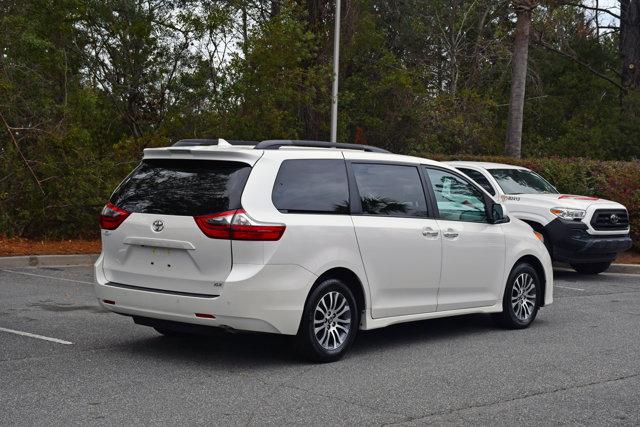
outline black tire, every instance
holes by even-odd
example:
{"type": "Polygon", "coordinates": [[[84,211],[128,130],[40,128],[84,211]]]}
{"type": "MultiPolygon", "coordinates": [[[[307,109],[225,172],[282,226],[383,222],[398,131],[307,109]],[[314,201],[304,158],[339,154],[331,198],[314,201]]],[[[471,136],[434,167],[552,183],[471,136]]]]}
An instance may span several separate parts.
{"type": "Polygon", "coordinates": [[[581,274],[595,275],[603,272],[607,270],[610,266],[612,262],[601,262],[597,263],[571,264],[571,267],[577,272],[581,274]]]}
{"type": "Polygon", "coordinates": [[[298,348],[303,357],[311,361],[322,363],[333,362],[342,358],[354,341],[359,327],[360,313],[351,290],[340,279],[327,279],[320,283],[310,294],[305,305],[298,334],[296,338],[298,348]],[[317,311],[317,306],[322,310],[323,305],[326,309],[327,316],[323,316],[322,311],[317,311]],[[316,326],[322,328],[317,335],[315,331],[316,326]],[[334,307],[328,306],[335,299],[336,303],[334,307]],[[347,304],[349,311],[344,311],[347,304]],[[348,323],[348,331],[344,331],[348,323]],[[337,312],[340,316],[334,316],[337,312]]]}
{"type": "Polygon", "coordinates": [[[525,262],[515,266],[511,272],[508,279],[502,303],[503,312],[494,314],[494,320],[501,326],[510,329],[523,329],[528,327],[534,321],[540,306],[542,289],[540,279],[536,270],[529,264],[525,262]],[[528,289],[529,283],[533,284],[535,291],[535,295],[528,289]],[[527,293],[520,293],[517,289],[527,289],[527,293]],[[518,298],[515,302],[511,303],[514,298],[518,298]],[[532,278],[530,283],[528,278],[532,278]],[[523,302],[526,298],[527,302],[523,302]]]}

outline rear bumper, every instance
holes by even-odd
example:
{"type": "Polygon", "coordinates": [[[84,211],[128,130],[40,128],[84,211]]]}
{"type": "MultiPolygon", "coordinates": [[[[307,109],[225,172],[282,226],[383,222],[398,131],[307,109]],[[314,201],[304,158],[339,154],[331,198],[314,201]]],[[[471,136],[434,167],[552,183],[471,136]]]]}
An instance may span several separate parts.
{"type": "MultiPolygon", "coordinates": [[[[306,297],[316,278],[313,274],[301,267],[293,265],[235,265],[218,296],[189,296],[130,287],[124,287],[109,283],[104,276],[102,269],[102,258],[99,258],[95,265],[96,277],[95,291],[101,306],[110,311],[127,315],[178,322],[242,330],[293,335],[297,333],[306,297]],[[215,318],[196,317],[196,313],[215,316],[215,318]],[[110,305],[104,300],[116,303],[110,305]]],[[[179,293],[179,282],[175,288],[179,293]]]]}
{"type": "Polygon", "coordinates": [[[544,228],[553,245],[553,259],[560,262],[573,263],[600,262],[610,262],[614,260],[619,252],[629,249],[632,245],[632,241],[629,234],[615,235],[592,235],[587,232],[588,226],[582,222],[568,221],[560,219],[555,219],[544,228]]]}

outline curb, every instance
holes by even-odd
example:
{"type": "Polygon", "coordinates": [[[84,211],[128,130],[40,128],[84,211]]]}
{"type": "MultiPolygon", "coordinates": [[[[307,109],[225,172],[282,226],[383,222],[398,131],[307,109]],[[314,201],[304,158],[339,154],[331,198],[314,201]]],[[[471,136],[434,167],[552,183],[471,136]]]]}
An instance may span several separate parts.
{"type": "Polygon", "coordinates": [[[612,264],[608,270],[604,273],[612,273],[633,274],[640,274],[640,264],[612,264]]]}
{"type": "Polygon", "coordinates": [[[90,266],[94,264],[99,256],[99,254],[78,254],[76,255],[40,255],[22,256],[0,257],[0,268],[12,268],[35,267],[56,267],[79,266],[90,266]]]}

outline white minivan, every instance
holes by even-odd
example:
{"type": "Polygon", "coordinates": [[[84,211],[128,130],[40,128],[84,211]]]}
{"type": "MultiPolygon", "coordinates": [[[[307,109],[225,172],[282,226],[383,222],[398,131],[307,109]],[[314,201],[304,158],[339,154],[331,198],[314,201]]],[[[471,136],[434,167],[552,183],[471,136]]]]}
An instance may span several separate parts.
{"type": "Polygon", "coordinates": [[[426,159],[392,154],[375,147],[307,141],[265,141],[252,145],[233,145],[223,140],[183,140],[168,148],[145,149],[143,160],[115,191],[101,213],[102,253],[95,264],[97,298],[104,308],[127,316],[166,335],[183,332],[187,324],[292,335],[305,355],[315,361],[337,361],[354,341],[357,332],[403,322],[474,313],[490,313],[507,328],[524,329],[534,321],[539,308],[553,301],[552,263],[540,235],[519,219],[512,218],[483,189],[450,166],[426,159]]]}

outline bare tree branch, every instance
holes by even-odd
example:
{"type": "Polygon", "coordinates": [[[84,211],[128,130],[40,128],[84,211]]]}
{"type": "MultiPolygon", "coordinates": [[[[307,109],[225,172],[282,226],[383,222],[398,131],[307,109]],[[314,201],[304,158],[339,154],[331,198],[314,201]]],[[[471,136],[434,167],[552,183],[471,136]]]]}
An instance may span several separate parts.
{"type": "Polygon", "coordinates": [[[621,19],[619,15],[615,13],[610,10],[604,8],[589,6],[580,3],[576,3],[567,2],[563,3],[568,6],[572,6],[581,8],[598,12],[601,12],[606,13],[617,19],[621,19]]]}
{"type": "Polygon", "coordinates": [[[13,134],[9,125],[2,114],[0,112],[0,117],[5,127],[21,158],[33,177],[40,190],[42,194],[46,194],[45,193],[42,186],[37,176],[25,157],[20,147],[13,134]]]}
{"type": "Polygon", "coordinates": [[[556,48],[546,43],[542,39],[537,39],[534,43],[552,52],[554,52],[566,58],[587,69],[592,73],[597,76],[607,81],[622,91],[626,93],[626,89],[619,83],[602,73],[597,70],[590,65],[580,60],[574,56],[570,54],[556,48]]]}

